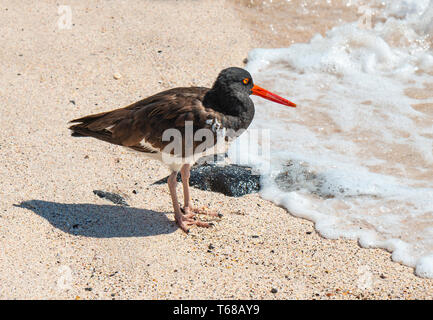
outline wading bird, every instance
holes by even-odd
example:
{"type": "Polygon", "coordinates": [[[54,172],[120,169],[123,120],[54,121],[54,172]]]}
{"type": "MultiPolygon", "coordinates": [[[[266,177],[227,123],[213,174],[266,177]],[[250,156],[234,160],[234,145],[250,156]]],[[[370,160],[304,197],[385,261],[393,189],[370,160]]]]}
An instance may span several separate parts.
{"type": "Polygon", "coordinates": [[[74,125],[70,127],[73,136],[84,137],[93,137],[114,144],[129,148],[161,161],[168,165],[172,172],[168,179],[168,185],[171,196],[176,222],[183,231],[188,232],[190,226],[195,225],[208,228],[211,224],[196,219],[196,213],[203,213],[218,217],[217,213],[195,208],[191,200],[189,187],[190,167],[200,156],[215,152],[215,148],[221,140],[226,145],[246,130],[252,121],[255,113],[254,103],[250,98],[251,94],[294,108],[295,104],[254,84],[249,72],[241,68],[231,67],[221,71],[211,88],[199,87],[180,87],[161,92],[123,108],[79,118],[71,121],[74,125]],[[178,171],[181,175],[184,195],[184,209],[180,207],[177,196],[176,189],[178,171]]]}

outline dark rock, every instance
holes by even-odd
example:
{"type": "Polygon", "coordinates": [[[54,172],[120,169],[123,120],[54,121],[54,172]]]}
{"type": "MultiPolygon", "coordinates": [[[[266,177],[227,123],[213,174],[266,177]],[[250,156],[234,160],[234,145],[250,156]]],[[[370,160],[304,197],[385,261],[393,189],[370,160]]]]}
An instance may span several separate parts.
{"type": "Polygon", "coordinates": [[[271,291],[271,293],[275,294],[279,291],[275,288],[272,288],[271,291]]]}
{"type": "MultiPolygon", "coordinates": [[[[221,165],[205,163],[205,164],[193,166],[191,170],[190,185],[202,190],[218,192],[231,197],[239,197],[248,194],[258,192],[260,189],[260,176],[253,173],[252,168],[233,164],[221,166],[221,165]]],[[[168,177],[167,177],[154,183],[155,184],[162,184],[167,182],[168,177]]],[[[181,181],[180,173],[176,180],[181,181]]]]}
{"type": "Polygon", "coordinates": [[[84,289],[86,290],[84,291],[92,291],[92,288],[88,287],[84,289]]]}
{"type": "Polygon", "coordinates": [[[103,191],[99,190],[93,190],[93,193],[101,198],[107,199],[108,200],[116,204],[122,205],[125,206],[129,206],[129,205],[122,196],[121,196],[117,194],[103,191]]]}
{"type": "Polygon", "coordinates": [[[283,167],[279,174],[274,178],[275,182],[279,189],[285,192],[297,191],[303,189],[322,198],[327,199],[338,197],[339,198],[363,197],[378,198],[378,194],[368,193],[364,193],[359,190],[352,190],[345,186],[328,180],[326,174],[318,172],[307,163],[302,161],[289,160],[283,167]]]}
{"type": "MultiPolygon", "coordinates": [[[[297,191],[301,189],[307,189],[312,193],[324,198],[334,198],[335,194],[333,190],[329,190],[323,187],[326,181],[324,176],[315,172],[305,163],[299,161],[289,160],[282,170],[275,178],[275,181],[279,189],[285,192],[297,191]]],[[[344,193],[344,190],[340,190],[341,193],[344,193]]]]}
{"type": "Polygon", "coordinates": [[[209,244],[208,249],[211,250],[215,248],[212,244],[209,244]]]}

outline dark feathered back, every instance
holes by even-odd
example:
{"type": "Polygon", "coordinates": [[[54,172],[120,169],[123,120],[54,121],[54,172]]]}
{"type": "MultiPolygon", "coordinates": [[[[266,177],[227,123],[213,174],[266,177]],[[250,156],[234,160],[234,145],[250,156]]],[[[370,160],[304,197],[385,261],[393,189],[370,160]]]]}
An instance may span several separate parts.
{"type": "Polygon", "coordinates": [[[185,121],[194,121],[194,132],[202,128],[211,128],[212,123],[215,119],[220,123],[224,122],[222,115],[212,109],[203,107],[202,101],[209,88],[193,87],[191,88],[177,88],[165,91],[130,105],[126,107],[107,112],[92,115],[72,120],[71,123],[79,123],[71,126],[72,136],[79,137],[88,136],[111,143],[132,148],[139,151],[152,152],[140,142],[144,141],[156,149],[161,150],[171,141],[162,141],[162,135],[166,129],[175,129],[184,130],[185,121]]]}

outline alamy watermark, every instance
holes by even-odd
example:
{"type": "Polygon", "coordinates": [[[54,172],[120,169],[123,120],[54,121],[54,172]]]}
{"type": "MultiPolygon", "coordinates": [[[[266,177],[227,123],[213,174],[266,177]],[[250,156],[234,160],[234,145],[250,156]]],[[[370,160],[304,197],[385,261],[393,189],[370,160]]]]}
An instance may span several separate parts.
{"type": "Polygon", "coordinates": [[[363,265],[358,268],[357,272],[358,276],[357,285],[358,289],[363,290],[371,290],[373,286],[373,275],[368,265],[363,265]]]}
{"type": "Polygon", "coordinates": [[[72,248],[66,244],[60,248],[58,255],[58,259],[62,261],[62,265],[58,267],[57,271],[58,277],[56,281],[56,288],[61,291],[68,290],[72,290],[73,277],[73,273],[71,267],[67,263],[73,255],[72,248]]]}
{"type": "Polygon", "coordinates": [[[373,9],[366,5],[361,5],[363,6],[358,7],[358,13],[362,15],[358,18],[358,27],[362,29],[368,29],[368,30],[372,29],[372,16],[376,13],[373,9]]]}
{"type": "Polygon", "coordinates": [[[162,161],[169,166],[179,164],[186,160],[190,163],[200,162],[203,158],[208,162],[213,162],[218,165],[224,163],[226,154],[230,145],[231,153],[237,162],[254,167],[258,159],[261,159],[260,170],[262,174],[270,170],[270,162],[269,162],[271,150],[269,129],[250,129],[247,131],[244,129],[236,130],[224,128],[216,119],[208,121],[209,128],[194,128],[193,121],[186,121],[183,129],[170,128],[164,131],[162,137],[162,142],[167,142],[162,150],[161,155],[162,161]],[[203,157],[214,155],[213,161],[203,157]]]}
{"type": "Polygon", "coordinates": [[[69,29],[73,28],[72,27],[72,10],[70,6],[68,5],[62,5],[58,6],[58,15],[60,16],[57,22],[57,25],[60,30],[69,29]]]}

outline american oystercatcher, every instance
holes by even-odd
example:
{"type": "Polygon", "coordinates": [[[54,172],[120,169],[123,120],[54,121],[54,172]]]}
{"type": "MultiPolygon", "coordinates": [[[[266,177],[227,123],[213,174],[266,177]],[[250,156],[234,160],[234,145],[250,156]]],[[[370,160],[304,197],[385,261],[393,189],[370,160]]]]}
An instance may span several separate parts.
{"type": "Polygon", "coordinates": [[[168,185],[172,200],[176,222],[183,231],[188,232],[188,227],[192,225],[208,228],[212,224],[195,219],[195,213],[204,213],[213,216],[219,216],[216,212],[195,208],[191,200],[189,186],[190,168],[200,156],[216,153],[220,144],[225,147],[248,128],[253,119],[255,111],[253,102],[250,98],[251,94],[294,108],[295,104],[254,84],[249,72],[241,68],[231,67],[221,71],[211,88],[199,87],[180,87],[161,92],[123,108],[75,119],[70,123],[78,123],[70,127],[73,136],[87,136],[132,149],[159,160],[168,165],[172,172],[168,179],[168,185]],[[184,196],[184,209],[180,207],[176,193],[177,177],[179,170],[181,174],[184,196]]]}

